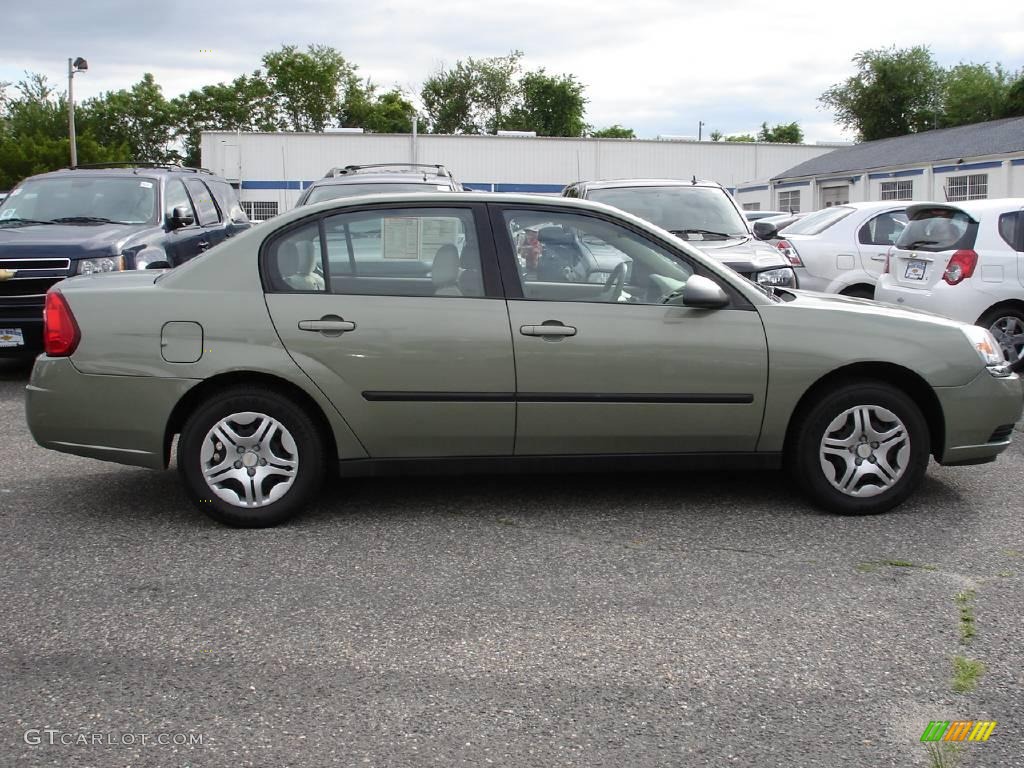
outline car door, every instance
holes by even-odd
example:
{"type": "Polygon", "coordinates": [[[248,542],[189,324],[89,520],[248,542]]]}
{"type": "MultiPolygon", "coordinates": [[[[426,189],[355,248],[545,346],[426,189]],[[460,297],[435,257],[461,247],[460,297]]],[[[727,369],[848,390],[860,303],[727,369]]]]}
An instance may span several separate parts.
{"type": "Polygon", "coordinates": [[[176,266],[190,259],[199,252],[198,244],[203,238],[204,233],[197,220],[195,209],[182,181],[177,178],[171,178],[166,181],[164,204],[164,221],[168,232],[164,242],[164,249],[171,266],[176,266]],[[193,224],[171,229],[172,214],[175,208],[183,208],[192,214],[193,224]]]}
{"type": "Polygon", "coordinates": [[[713,274],[666,242],[656,241],[610,217],[563,208],[539,206],[493,206],[492,214],[512,330],[517,380],[516,454],[625,454],[747,452],[755,449],[762,419],[768,371],[766,338],[758,312],[725,283],[734,303],[728,309],[704,310],[666,302],[694,273],[715,279],[713,274]],[[607,265],[614,250],[621,255],[612,270],[584,282],[542,275],[525,261],[517,259],[513,247],[519,231],[550,232],[540,239],[542,249],[571,240],[600,246],[607,265]],[[557,237],[558,230],[573,237],[557,237]]]}
{"type": "Polygon", "coordinates": [[[197,216],[197,223],[202,231],[202,237],[197,240],[195,244],[198,253],[213,247],[226,239],[225,226],[220,211],[215,202],[213,194],[200,178],[187,178],[184,183],[192,200],[197,216]]]}
{"type": "Polygon", "coordinates": [[[876,282],[884,271],[888,252],[895,243],[907,223],[905,208],[899,207],[879,213],[871,217],[857,229],[857,238],[861,267],[876,282]]]}
{"type": "Polygon", "coordinates": [[[373,204],[298,222],[266,242],[261,257],[268,308],[280,338],[296,363],[334,403],[372,458],[512,455],[515,423],[515,373],[507,309],[501,291],[485,209],[479,205],[387,207],[373,204]]]}

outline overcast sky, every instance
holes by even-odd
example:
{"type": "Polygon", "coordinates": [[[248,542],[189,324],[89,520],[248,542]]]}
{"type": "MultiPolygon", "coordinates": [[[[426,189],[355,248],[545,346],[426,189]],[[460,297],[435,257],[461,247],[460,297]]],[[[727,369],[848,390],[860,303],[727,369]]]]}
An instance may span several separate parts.
{"type": "Polygon", "coordinates": [[[862,0],[852,3],[795,0],[774,4],[758,0],[503,0],[361,0],[249,0],[227,4],[189,0],[150,2],[31,0],[6,4],[0,29],[0,81],[19,81],[26,70],[43,72],[63,90],[68,56],[88,59],[89,72],[75,77],[75,100],[126,87],[152,71],[168,97],[258,68],[262,53],[289,44],[323,43],[334,47],[378,84],[417,93],[424,76],[460,58],[503,55],[514,49],[524,50],[526,67],[576,75],[586,86],[588,123],[602,127],[616,122],[633,128],[641,138],[663,134],[696,135],[699,121],[726,133],[755,132],[761,123],[799,121],[809,142],[847,139],[816,100],[823,90],[853,73],[851,57],[861,49],[928,44],[941,64],[999,62],[1015,72],[1024,67],[1024,4],[1017,0],[932,0],[862,0]]]}

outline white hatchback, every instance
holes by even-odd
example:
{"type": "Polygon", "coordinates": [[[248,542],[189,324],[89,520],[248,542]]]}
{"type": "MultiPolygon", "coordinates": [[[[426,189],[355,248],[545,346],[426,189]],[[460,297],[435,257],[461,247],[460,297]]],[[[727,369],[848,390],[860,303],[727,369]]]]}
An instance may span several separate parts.
{"type": "Polygon", "coordinates": [[[919,309],[988,328],[1000,344],[1007,359],[1012,362],[1024,358],[1024,197],[947,204],[931,203],[910,206],[906,211],[910,222],[892,250],[884,272],[876,288],[874,298],[878,301],[919,309]]]}
{"type": "Polygon", "coordinates": [[[875,284],[883,271],[887,250],[896,242],[906,223],[906,202],[887,201],[854,203],[826,208],[809,214],[777,233],[772,233],[760,222],[755,222],[754,231],[761,239],[780,238],[775,245],[795,268],[801,289],[840,294],[862,298],[872,298],[875,284]]]}

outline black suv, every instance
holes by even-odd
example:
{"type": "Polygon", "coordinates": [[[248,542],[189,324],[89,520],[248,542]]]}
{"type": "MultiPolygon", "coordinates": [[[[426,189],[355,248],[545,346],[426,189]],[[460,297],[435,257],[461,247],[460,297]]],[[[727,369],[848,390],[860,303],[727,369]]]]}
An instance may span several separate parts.
{"type": "Polygon", "coordinates": [[[588,199],[610,205],[646,220],[670,232],[753,281],[767,287],[798,287],[798,280],[792,264],[782,256],[778,250],[754,239],[747,221],[731,196],[722,186],[712,181],[702,181],[695,177],[690,181],[663,179],[624,179],[576,182],[562,189],[562,196],[588,199]]]}
{"type": "Polygon", "coordinates": [[[330,169],[323,178],[315,182],[303,192],[295,205],[300,206],[345,197],[381,193],[453,191],[464,191],[463,187],[444,165],[411,164],[407,163],[382,163],[367,165],[352,165],[330,169]]]}
{"type": "Polygon", "coordinates": [[[46,291],[58,281],[73,275],[176,266],[251,226],[230,183],[208,171],[172,165],[126,164],[119,166],[81,166],[28,177],[10,192],[0,207],[0,356],[35,354],[42,349],[42,312],[46,291]]]}

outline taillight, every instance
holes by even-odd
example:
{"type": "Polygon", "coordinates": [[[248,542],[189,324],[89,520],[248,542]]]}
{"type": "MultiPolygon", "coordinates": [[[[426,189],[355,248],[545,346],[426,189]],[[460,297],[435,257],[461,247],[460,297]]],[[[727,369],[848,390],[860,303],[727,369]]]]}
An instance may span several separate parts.
{"type": "Polygon", "coordinates": [[[782,256],[787,259],[791,266],[803,267],[803,263],[792,243],[784,239],[779,241],[775,244],[782,256]]]}
{"type": "Polygon", "coordinates": [[[81,338],[80,330],[67,302],[59,291],[52,290],[46,294],[44,313],[44,350],[47,355],[53,357],[70,356],[75,350],[81,338]]]}
{"type": "Polygon", "coordinates": [[[942,279],[949,285],[955,285],[972,276],[976,267],[978,259],[978,254],[973,250],[957,250],[950,259],[942,279]]]}

